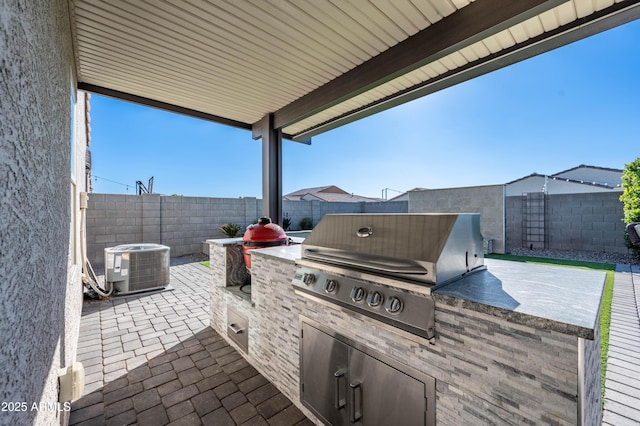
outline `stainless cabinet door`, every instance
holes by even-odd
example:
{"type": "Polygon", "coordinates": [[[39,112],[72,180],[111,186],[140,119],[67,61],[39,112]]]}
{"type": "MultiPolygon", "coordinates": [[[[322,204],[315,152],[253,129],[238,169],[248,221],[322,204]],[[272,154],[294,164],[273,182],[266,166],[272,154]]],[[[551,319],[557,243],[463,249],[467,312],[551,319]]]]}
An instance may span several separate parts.
{"type": "Polygon", "coordinates": [[[348,425],[347,405],[348,346],[325,333],[303,322],[302,326],[301,381],[301,396],[302,402],[327,424],[334,425],[348,425]]]}
{"type": "Polygon", "coordinates": [[[426,389],[424,383],[358,350],[350,348],[348,403],[349,419],[351,424],[370,426],[381,425],[379,426],[397,425],[410,426],[427,424],[426,412],[427,408],[426,389]]]}

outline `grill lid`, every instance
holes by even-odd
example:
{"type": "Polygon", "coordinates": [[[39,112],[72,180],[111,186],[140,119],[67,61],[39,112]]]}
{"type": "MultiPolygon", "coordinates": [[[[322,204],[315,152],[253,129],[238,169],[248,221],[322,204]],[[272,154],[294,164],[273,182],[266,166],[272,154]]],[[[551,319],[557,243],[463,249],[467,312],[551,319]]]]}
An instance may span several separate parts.
{"type": "Polygon", "coordinates": [[[441,284],[457,278],[484,265],[482,239],[480,232],[480,214],[430,214],[326,214],[302,244],[302,259],[325,264],[366,271],[431,284],[441,284]]]}

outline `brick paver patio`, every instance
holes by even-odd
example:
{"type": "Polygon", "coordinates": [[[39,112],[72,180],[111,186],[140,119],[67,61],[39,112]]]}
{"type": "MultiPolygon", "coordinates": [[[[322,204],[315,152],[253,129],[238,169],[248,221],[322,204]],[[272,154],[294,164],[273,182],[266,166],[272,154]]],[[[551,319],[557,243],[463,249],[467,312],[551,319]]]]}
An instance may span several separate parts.
{"type": "Polygon", "coordinates": [[[236,425],[312,425],[295,406],[257,371],[215,331],[209,327],[209,270],[188,258],[174,258],[171,267],[171,285],[175,290],[113,298],[109,301],[84,302],[77,359],[85,366],[86,381],[84,396],[72,404],[70,425],[213,425],[217,426],[236,425]]]}
{"type": "MultiPolygon", "coordinates": [[[[70,425],[212,425],[216,426],[237,425],[313,425],[300,411],[215,331],[209,327],[209,270],[188,258],[173,258],[171,269],[171,285],[175,290],[114,298],[104,302],[84,302],[77,359],[85,366],[86,383],[84,396],[72,404],[70,425]]],[[[637,407],[640,400],[639,362],[640,312],[640,269],[621,265],[616,274],[614,293],[603,424],[620,425],[640,425],[640,412],[637,407]]]]}

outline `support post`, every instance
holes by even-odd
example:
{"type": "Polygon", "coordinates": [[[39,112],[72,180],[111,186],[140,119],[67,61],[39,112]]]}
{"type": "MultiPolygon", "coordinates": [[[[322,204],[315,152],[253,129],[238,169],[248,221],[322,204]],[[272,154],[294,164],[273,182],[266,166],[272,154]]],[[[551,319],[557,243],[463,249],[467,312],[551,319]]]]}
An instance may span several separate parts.
{"type": "Polygon", "coordinates": [[[260,121],[258,126],[254,125],[254,138],[257,136],[262,138],[262,214],[271,218],[273,223],[281,224],[282,218],[282,130],[274,128],[274,118],[273,114],[269,114],[260,121]]]}

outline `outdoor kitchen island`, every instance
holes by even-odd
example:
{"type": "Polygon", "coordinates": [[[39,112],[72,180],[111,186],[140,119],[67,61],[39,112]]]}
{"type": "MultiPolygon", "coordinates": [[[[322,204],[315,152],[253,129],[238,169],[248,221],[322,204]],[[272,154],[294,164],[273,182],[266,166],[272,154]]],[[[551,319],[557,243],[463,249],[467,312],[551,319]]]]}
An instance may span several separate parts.
{"type": "MultiPolygon", "coordinates": [[[[601,421],[601,397],[599,327],[599,309],[605,276],[600,272],[486,259],[487,270],[476,272],[432,292],[435,303],[435,337],[428,339],[299,291],[292,284],[302,245],[261,249],[252,251],[252,286],[250,298],[228,287],[232,259],[237,259],[238,239],[210,240],[211,288],[211,325],[243,354],[249,362],[287,396],[314,422],[323,424],[301,399],[301,352],[307,347],[301,343],[301,329],[309,330],[325,339],[336,339],[353,353],[381,361],[383,368],[400,372],[427,390],[422,404],[427,412],[419,424],[455,425],[506,424],[600,425],[601,421]],[[237,344],[243,332],[247,343],[237,344]],[[428,390],[432,385],[435,392],[435,400],[428,390]]],[[[344,384],[343,371],[331,372],[331,382],[318,383],[327,405],[345,410],[348,405],[359,405],[360,409],[350,407],[348,416],[356,424],[397,424],[383,418],[362,416],[364,382],[344,384]]],[[[377,402],[383,412],[404,404],[405,388],[385,379],[387,385],[380,390],[377,402]]],[[[309,354],[303,359],[317,361],[316,371],[326,367],[325,357],[309,354]]],[[[318,397],[314,382],[305,384],[310,401],[318,397]]]]}

